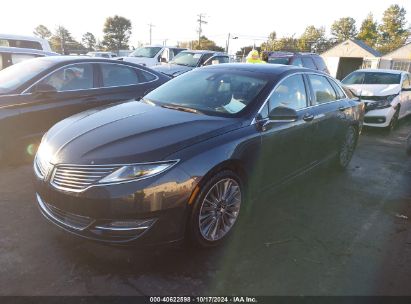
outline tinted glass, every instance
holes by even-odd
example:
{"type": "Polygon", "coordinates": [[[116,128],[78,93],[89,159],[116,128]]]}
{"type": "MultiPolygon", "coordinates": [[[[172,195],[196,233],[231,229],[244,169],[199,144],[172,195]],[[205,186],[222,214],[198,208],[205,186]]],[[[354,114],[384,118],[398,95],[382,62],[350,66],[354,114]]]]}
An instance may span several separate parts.
{"type": "Polygon", "coordinates": [[[286,57],[269,57],[268,59],[268,63],[275,64],[281,64],[288,65],[290,61],[290,58],[286,57]]]}
{"type": "Polygon", "coordinates": [[[327,80],[331,81],[335,91],[337,94],[337,99],[342,99],[346,98],[346,96],[340,86],[334,81],[329,79],[327,80]]]}
{"type": "Polygon", "coordinates": [[[285,107],[291,108],[297,110],[303,108],[307,106],[307,102],[305,86],[302,75],[295,75],[287,78],[280,83],[275,90],[271,96],[269,100],[269,107],[270,111],[275,108],[280,106],[285,107]]]}
{"type": "Polygon", "coordinates": [[[213,65],[218,64],[227,63],[229,62],[229,58],[224,56],[215,56],[217,57],[213,57],[211,60],[207,61],[206,65],[213,65]]]}
{"type": "Polygon", "coordinates": [[[320,71],[326,71],[328,72],[327,66],[325,64],[324,60],[319,56],[314,56],[313,59],[315,62],[315,63],[320,71]]]}
{"type": "Polygon", "coordinates": [[[143,82],[149,82],[155,80],[157,77],[155,75],[148,72],[142,70],[138,70],[137,72],[139,75],[142,83],[143,82]]]}
{"type": "Polygon", "coordinates": [[[77,64],[64,67],[56,71],[49,76],[42,80],[39,84],[49,85],[55,88],[56,91],[62,92],[67,91],[84,90],[93,88],[93,68],[91,64],[77,64]]]}
{"type": "Polygon", "coordinates": [[[37,58],[35,59],[27,60],[9,67],[0,71],[0,94],[5,93],[9,93],[21,86],[26,82],[51,67],[53,63],[49,61],[37,58]]]}
{"type": "Polygon", "coordinates": [[[32,59],[40,56],[36,55],[30,54],[11,54],[12,62],[12,64],[16,64],[25,60],[32,59]]]}
{"type": "Polygon", "coordinates": [[[302,57],[303,66],[307,68],[316,70],[317,68],[314,63],[312,59],[308,57],[302,57]]]}
{"type": "Polygon", "coordinates": [[[400,84],[401,78],[401,74],[397,74],[381,72],[355,72],[352,73],[342,80],[342,84],[343,83],[347,85],[354,84],[400,84]]]}
{"type": "Polygon", "coordinates": [[[329,82],[326,77],[317,75],[310,75],[307,77],[309,77],[315,98],[317,104],[333,101],[337,99],[336,94],[333,88],[329,82]]]}
{"type": "Polygon", "coordinates": [[[258,78],[253,73],[207,70],[200,69],[195,71],[189,72],[171,80],[148,94],[144,98],[158,105],[171,105],[187,107],[212,115],[230,116],[239,112],[252,102],[266,84],[266,80],[258,78]]]}
{"type": "Polygon", "coordinates": [[[104,87],[110,87],[121,86],[134,85],[140,82],[137,76],[136,70],[132,68],[126,66],[114,64],[100,64],[101,68],[103,84],[104,87]]]}
{"type": "Polygon", "coordinates": [[[152,58],[163,48],[159,47],[142,47],[132,52],[129,56],[134,57],[139,57],[152,58]]]}
{"type": "Polygon", "coordinates": [[[303,67],[303,64],[301,58],[297,57],[293,59],[291,64],[295,66],[303,67]]]}

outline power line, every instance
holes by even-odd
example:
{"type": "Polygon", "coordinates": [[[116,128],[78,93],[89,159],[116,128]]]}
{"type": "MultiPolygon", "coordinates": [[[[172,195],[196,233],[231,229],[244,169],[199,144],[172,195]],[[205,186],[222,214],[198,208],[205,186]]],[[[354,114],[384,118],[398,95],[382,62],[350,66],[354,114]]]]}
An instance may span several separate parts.
{"type": "Polygon", "coordinates": [[[199,17],[197,21],[199,24],[198,32],[199,36],[198,39],[199,49],[201,49],[201,40],[202,28],[202,24],[207,24],[208,22],[204,20],[205,16],[204,14],[198,14],[200,15],[196,15],[199,17]]]}

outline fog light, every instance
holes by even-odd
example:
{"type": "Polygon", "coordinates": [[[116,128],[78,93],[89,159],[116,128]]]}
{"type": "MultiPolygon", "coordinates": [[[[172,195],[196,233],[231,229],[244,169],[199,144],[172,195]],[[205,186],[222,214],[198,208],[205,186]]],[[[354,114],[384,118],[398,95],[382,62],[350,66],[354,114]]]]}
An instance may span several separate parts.
{"type": "Polygon", "coordinates": [[[137,230],[143,230],[147,229],[151,227],[155,220],[156,219],[143,219],[141,220],[132,220],[114,221],[107,224],[96,226],[95,228],[99,229],[108,230],[118,231],[137,230]]]}

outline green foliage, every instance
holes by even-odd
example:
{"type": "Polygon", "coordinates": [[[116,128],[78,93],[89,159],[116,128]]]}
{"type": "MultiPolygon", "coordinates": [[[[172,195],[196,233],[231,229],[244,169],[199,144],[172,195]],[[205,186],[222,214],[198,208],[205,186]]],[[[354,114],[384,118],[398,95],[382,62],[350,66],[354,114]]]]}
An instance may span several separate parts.
{"type": "Polygon", "coordinates": [[[333,23],[331,27],[331,34],[340,42],[349,39],[355,38],[357,34],[357,31],[354,18],[349,17],[343,17],[345,18],[341,18],[333,23]]]}
{"type": "Polygon", "coordinates": [[[67,44],[74,41],[70,33],[66,28],[62,26],[58,26],[55,31],[55,33],[51,36],[50,41],[51,47],[53,51],[64,54],[69,54],[69,51],[67,47],[67,44]]]}
{"type": "Polygon", "coordinates": [[[86,32],[83,36],[82,38],[82,42],[85,47],[86,47],[88,51],[92,51],[95,50],[96,44],[96,40],[95,36],[91,33],[90,32],[86,32]]]}
{"type": "Polygon", "coordinates": [[[108,17],[105,22],[103,31],[104,35],[102,43],[108,50],[114,51],[118,51],[121,49],[128,49],[129,47],[128,43],[131,33],[132,26],[131,21],[121,16],[116,15],[113,17],[108,17]]]}
{"type": "Polygon", "coordinates": [[[357,39],[364,41],[368,46],[374,47],[376,44],[379,37],[378,28],[377,22],[373,19],[373,15],[370,13],[367,17],[362,23],[360,30],[360,31],[357,36],[357,39]]]}
{"type": "Polygon", "coordinates": [[[36,36],[43,39],[47,39],[52,35],[51,31],[45,26],[43,25],[39,25],[34,29],[33,34],[36,36]]]}
{"type": "Polygon", "coordinates": [[[405,9],[396,5],[392,5],[384,12],[383,16],[382,23],[379,27],[380,34],[379,45],[378,49],[383,53],[387,53],[403,45],[408,35],[406,27],[406,13],[405,9]]]}
{"type": "Polygon", "coordinates": [[[201,36],[200,41],[200,47],[197,40],[190,41],[186,42],[179,42],[178,45],[180,47],[190,48],[194,50],[208,50],[224,52],[225,50],[223,47],[219,46],[213,41],[209,39],[205,36],[201,36]]]}
{"type": "Polygon", "coordinates": [[[299,41],[298,42],[298,49],[301,51],[306,52],[310,52],[320,48],[326,43],[325,33],[325,29],[324,27],[316,28],[315,26],[311,25],[306,28],[304,32],[300,37],[299,41]]]}

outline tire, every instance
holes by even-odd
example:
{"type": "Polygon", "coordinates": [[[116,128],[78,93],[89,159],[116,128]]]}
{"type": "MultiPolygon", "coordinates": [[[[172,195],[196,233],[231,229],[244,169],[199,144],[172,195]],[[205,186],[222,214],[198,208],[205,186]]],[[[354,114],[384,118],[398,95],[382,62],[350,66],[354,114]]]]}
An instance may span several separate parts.
{"type": "Polygon", "coordinates": [[[398,128],[399,120],[399,109],[400,111],[399,107],[394,114],[387,129],[390,132],[396,130],[398,128]]]}
{"type": "Polygon", "coordinates": [[[229,170],[224,170],[210,178],[202,187],[195,200],[189,218],[187,232],[192,245],[203,248],[216,246],[223,242],[231,233],[238,220],[241,205],[245,197],[243,184],[240,178],[233,172],[229,170]]]}
{"type": "Polygon", "coordinates": [[[347,167],[351,160],[357,143],[358,135],[357,129],[353,126],[349,126],[345,134],[343,141],[340,146],[337,156],[335,164],[336,164],[337,169],[343,170],[347,167]]]}

